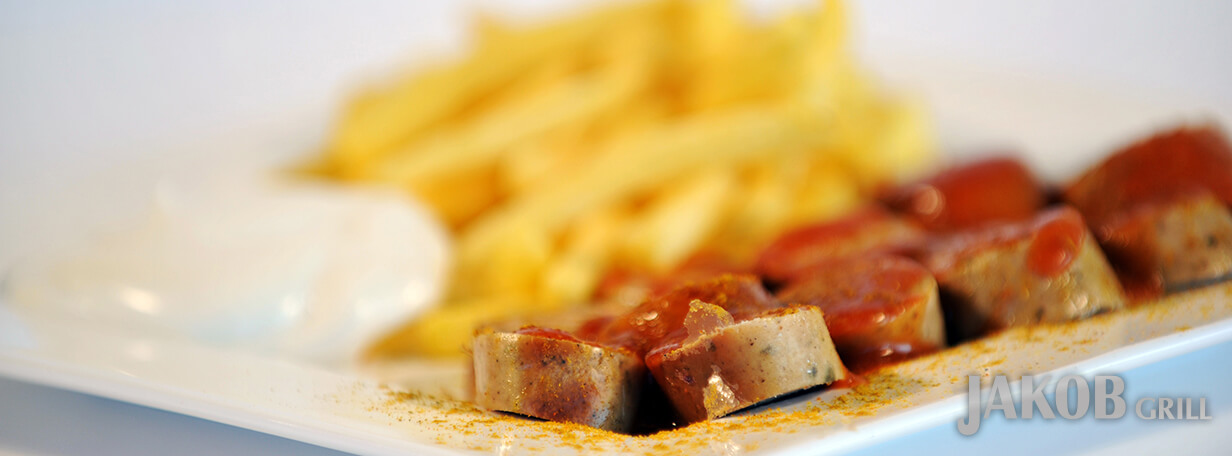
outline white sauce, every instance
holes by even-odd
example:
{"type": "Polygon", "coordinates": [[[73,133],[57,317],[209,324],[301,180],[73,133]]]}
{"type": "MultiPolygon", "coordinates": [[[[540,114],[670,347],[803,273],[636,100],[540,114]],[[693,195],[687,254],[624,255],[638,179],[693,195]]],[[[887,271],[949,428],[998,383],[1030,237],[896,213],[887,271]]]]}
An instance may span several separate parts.
{"type": "Polygon", "coordinates": [[[7,283],[10,301],[18,310],[67,314],[102,324],[165,337],[189,337],[198,341],[334,365],[350,362],[370,342],[425,309],[437,299],[445,279],[448,244],[443,230],[431,216],[402,196],[386,192],[303,183],[241,178],[207,183],[161,182],[149,214],[119,230],[18,263],[7,283]]]}

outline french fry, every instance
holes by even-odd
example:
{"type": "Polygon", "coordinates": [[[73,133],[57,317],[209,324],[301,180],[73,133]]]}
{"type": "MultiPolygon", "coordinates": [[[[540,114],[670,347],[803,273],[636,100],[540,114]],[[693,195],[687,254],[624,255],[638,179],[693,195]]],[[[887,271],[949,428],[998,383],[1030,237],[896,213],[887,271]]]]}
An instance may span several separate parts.
{"type": "Polygon", "coordinates": [[[809,43],[803,39],[805,35],[800,20],[791,20],[799,15],[792,15],[764,30],[740,30],[738,34],[728,37],[721,49],[708,50],[712,43],[702,43],[703,52],[712,52],[712,55],[694,64],[694,70],[690,75],[693,81],[689,86],[687,103],[690,109],[700,111],[718,109],[738,104],[770,99],[782,99],[790,97],[804,81],[804,58],[808,50],[809,43]]]}
{"type": "Polygon", "coordinates": [[[851,171],[835,160],[820,159],[803,168],[807,169],[807,175],[802,184],[796,187],[792,199],[794,203],[786,226],[800,225],[830,219],[856,208],[861,202],[860,186],[851,177],[851,171]]]}
{"type": "Polygon", "coordinates": [[[710,244],[710,250],[724,253],[733,258],[748,258],[756,254],[753,250],[759,248],[791,220],[794,202],[794,190],[804,176],[798,172],[798,163],[804,158],[797,155],[789,155],[780,160],[770,160],[754,162],[743,167],[740,178],[741,188],[733,193],[726,218],[721,225],[722,229],[716,234],[710,244]]]}
{"type": "Polygon", "coordinates": [[[456,268],[455,286],[450,289],[450,297],[455,300],[473,300],[488,296],[503,296],[529,300],[539,295],[539,278],[545,271],[553,251],[554,236],[528,223],[515,223],[499,233],[499,237],[493,245],[485,250],[480,261],[481,267],[456,268]]]}
{"type": "Polygon", "coordinates": [[[468,104],[492,92],[535,65],[554,56],[576,54],[598,40],[605,39],[612,28],[635,22],[644,17],[656,15],[662,4],[655,2],[637,2],[596,11],[573,19],[525,29],[494,26],[485,27],[486,37],[467,58],[449,65],[423,69],[416,75],[389,88],[374,90],[360,96],[345,110],[328,151],[330,160],[338,164],[344,176],[351,176],[350,170],[404,144],[410,139],[454,114],[468,104]]]}
{"type": "Polygon", "coordinates": [[[878,155],[883,156],[883,165],[890,181],[908,181],[920,177],[921,172],[930,168],[933,163],[935,155],[929,146],[936,142],[932,136],[933,129],[929,122],[929,117],[924,114],[925,109],[921,103],[915,100],[909,100],[889,106],[882,133],[877,143],[878,155]]]}
{"type": "Polygon", "coordinates": [[[436,215],[452,228],[461,227],[492,206],[502,194],[497,177],[498,170],[493,166],[481,166],[447,174],[442,174],[415,181],[402,183],[415,195],[436,211],[436,215]]]}
{"type": "Polygon", "coordinates": [[[641,218],[630,227],[623,241],[622,249],[626,262],[660,274],[668,271],[695,251],[711,236],[723,218],[727,201],[735,189],[736,185],[732,170],[725,168],[711,168],[667,186],[643,213],[641,218]]]}
{"type": "Polygon", "coordinates": [[[647,83],[649,51],[652,41],[652,31],[636,23],[629,23],[612,36],[610,43],[597,47],[595,58],[599,66],[591,72],[581,73],[557,83],[527,89],[479,114],[472,120],[448,129],[442,129],[420,140],[389,154],[369,170],[370,178],[380,181],[395,182],[417,181],[438,174],[455,172],[462,168],[478,166],[497,160],[501,153],[518,144],[551,131],[583,127],[592,119],[623,104],[647,83]]]}
{"type": "Polygon", "coordinates": [[[500,171],[500,185],[512,194],[521,193],[543,178],[567,167],[579,159],[576,148],[580,148],[582,129],[575,129],[571,131],[554,134],[546,134],[528,141],[523,141],[510,147],[502,156],[498,164],[500,171]]]}
{"type": "Polygon", "coordinates": [[[392,154],[370,170],[372,180],[389,182],[411,182],[439,174],[453,172],[494,162],[502,152],[526,137],[541,134],[571,122],[581,122],[598,112],[616,105],[624,98],[631,95],[638,87],[638,73],[630,71],[606,76],[582,76],[539,93],[530,94],[499,109],[487,113],[472,123],[432,135],[404,150],[392,154]]]}
{"type": "Polygon", "coordinates": [[[564,239],[564,247],[552,261],[544,277],[542,300],[574,305],[587,302],[594,292],[607,269],[611,265],[618,241],[625,235],[632,218],[631,211],[621,206],[610,206],[599,209],[581,217],[570,228],[564,239]]]}

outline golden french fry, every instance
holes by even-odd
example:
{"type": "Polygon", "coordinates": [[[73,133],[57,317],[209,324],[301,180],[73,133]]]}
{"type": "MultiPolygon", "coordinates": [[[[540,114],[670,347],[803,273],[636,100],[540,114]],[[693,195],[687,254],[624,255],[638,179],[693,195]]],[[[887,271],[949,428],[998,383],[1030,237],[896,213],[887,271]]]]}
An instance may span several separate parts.
{"type": "Polygon", "coordinates": [[[785,98],[796,92],[806,76],[803,72],[808,43],[801,39],[804,35],[798,22],[786,20],[761,30],[748,31],[729,37],[722,49],[695,63],[686,102],[691,109],[700,111],[723,108],[737,104],[760,100],[785,98]]]}
{"type": "Polygon", "coordinates": [[[510,147],[499,162],[501,185],[512,194],[520,193],[541,179],[567,166],[570,161],[577,158],[574,150],[577,146],[577,139],[571,140],[558,135],[550,135],[554,138],[536,138],[530,141],[524,141],[510,147]]]}
{"type": "Polygon", "coordinates": [[[804,16],[805,26],[808,32],[807,41],[807,47],[813,51],[807,60],[811,74],[818,75],[825,73],[827,69],[836,66],[839,62],[849,64],[847,50],[848,45],[847,14],[844,2],[831,0],[824,2],[819,6],[820,10],[813,14],[804,16]]]}
{"type": "Polygon", "coordinates": [[[643,213],[626,234],[622,248],[626,261],[647,270],[658,272],[666,272],[697,250],[716,229],[726,208],[726,202],[735,188],[735,178],[729,168],[711,168],[700,173],[669,185],[643,213]]]}
{"type": "Polygon", "coordinates": [[[809,171],[802,184],[793,191],[794,196],[791,215],[785,226],[794,226],[816,222],[833,218],[853,209],[860,204],[861,199],[860,186],[850,177],[851,172],[836,161],[822,159],[803,167],[809,171]]]}
{"type": "Polygon", "coordinates": [[[597,287],[607,269],[612,264],[615,248],[627,232],[633,216],[627,208],[620,206],[607,206],[582,216],[570,227],[563,240],[563,247],[552,261],[544,277],[542,300],[568,304],[577,304],[587,302],[597,287]]]}
{"type": "Polygon", "coordinates": [[[491,104],[489,109],[475,114],[469,121],[442,128],[386,155],[366,170],[370,178],[390,182],[418,181],[438,174],[455,172],[468,167],[480,166],[495,160],[510,147],[551,131],[583,126],[591,119],[621,104],[636,93],[647,81],[647,49],[651,38],[644,26],[629,26],[613,39],[615,44],[601,46],[596,57],[602,64],[593,71],[560,78],[565,72],[555,65],[542,70],[545,75],[525,83],[506,97],[491,104]]]}
{"type": "Polygon", "coordinates": [[[418,198],[427,204],[449,227],[456,228],[462,226],[492,206],[501,195],[500,183],[494,166],[482,166],[447,174],[442,174],[411,182],[406,182],[405,186],[418,198]]]}
{"type": "Polygon", "coordinates": [[[568,255],[560,257],[546,268],[542,278],[541,295],[537,298],[545,302],[559,302],[563,306],[574,306],[586,303],[590,300],[609,263],[606,258],[584,256],[580,255],[568,255]]]}
{"type": "Polygon", "coordinates": [[[572,19],[524,29],[490,26],[485,28],[485,39],[475,48],[470,56],[453,64],[420,70],[418,74],[386,89],[371,91],[357,98],[344,112],[328,152],[331,160],[339,165],[346,176],[351,166],[360,165],[402,145],[411,138],[499,88],[535,65],[554,56],[576,54],[596,41],[606,39],[613,27],[620,27],[656,13],[663,6],[658,2],[637,2],[596,11],[572,19]]]}
{"type": "Polygon", "coordinates": [[[875,147],[883,158],[883,165],[890,180],[900,182],[918,178],[921,172],[930,168],[936,155],[931,146],[936,143],[932,135],[933,130],[922,103],[911,100],[890,105],[885,121],[885,125],[875,147]]]}
{"type": "Polygon", "coordinates": [[[721,229],[709,246],[711,250],[724,253],[733,258],[746,258],[754,255],[753,250],[758,248],[788,224],[791,216],[794,200],[793,192],[800,177],[790,176],[798,166],[787,166],[787,164],[796,165],[802,158],[798,156],[787,156],[780,160],[767,160],[752,163],[743,167],[740,179],[741,188],[733,193],[725,220],[721,224],[721,229]]]}
{"type": "Polygon", "coordinates": [[[494,162],[502,152],[524,138],[543,133],[567,123],[583,121],[597,112],[614,106],[638,88],[638,74],[631,73],[607,77],[581,76],[570,82],[558,85],[543,93],[531,94],[498,110],[487,113],[472,123],[436,133],[413,145],[388,157],[369,171],[375,180],[390,182],[411,182],[442,173],[447,173],[494,162]]]}
{"type": "Polygon", "coordinates": [[[603,114],[595,118],[587,132],[587,138],[590,142],[586,147],[578,150],[585,152],[588,157],[593,157],[598,150],[602,149],[602,145],[615,141],[627,136],[642,133],[669,122],[672,117],[671,108],[659,99],[643,94],[640,98],[631,100],[619,108],[603,114]]]}
{"type": "Polygon", "coordinates": [[[527,300],[539,295],[540,276],[545,270],[553,252],[554,236],[527,223],[517,223],[500,232],[500,236],[492,246],[484,251],[480,263],[482,267],[456,266],[454,285],[448,293],[454,300],[470,300],[485,296],[497,296],[514,297],[527,300]]]}

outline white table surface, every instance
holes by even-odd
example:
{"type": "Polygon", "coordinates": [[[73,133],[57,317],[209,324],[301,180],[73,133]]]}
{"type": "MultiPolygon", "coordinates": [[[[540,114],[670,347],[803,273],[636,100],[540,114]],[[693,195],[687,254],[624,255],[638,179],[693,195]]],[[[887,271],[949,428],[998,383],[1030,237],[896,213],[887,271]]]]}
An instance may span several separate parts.
{"type": "MultiPolygon", "coordinates": [[[[303,154],[319,141],[336,106],[356,80],[397,66],[420,45],[443,47],[457,39],[457,26],[468,2],[368,0],[357,2],[200,1],[158,2],[153,0],[20,2],[4,0],[0,2],[0,206],[0,266],[72,230],[76,221],[99,214],[58,212],[50,208],[90,203],[91,187],[116,184],[97,177],[132,163],[161,163],[168,150],[184,154],[205,153],[182,143],[188,137],[237,137],[288,154],[303,154]]],[[[1171,96],[1217,111],[1229,112],[1232,101],[1232,3],[1217,1],[1171,2],[1156,0],[1070,2],[1054,0],[1016,4],[955,0],[911,3],[872,0],[855,2],[859,48],[873,64],[900,55],[935,55],[954,60],[973,60],[994,69],[1171,96]]],[[[1201,423],[1146,422],[1132,418],[1112,422],[1078,421],[990,422],[974,438],[961,437],[951,424],[871,447],[861,453],[1098,454],[1229,453],[1232,446],[1232,394],[1227,391],[1232,345],[1227,343],[1125,373],[1129,391],[1207,397],[1213,420],[1201,423]]],[[[330,454],[334,451],[185,416],[71,392],[0,378],[0,454],[39,455],[117,454],[330,454]]],[[[910,81],[910,75],[896,74],[889,79],[910,81]]],[[[123,211],[101,203],[99,211],[123,211]]]]}

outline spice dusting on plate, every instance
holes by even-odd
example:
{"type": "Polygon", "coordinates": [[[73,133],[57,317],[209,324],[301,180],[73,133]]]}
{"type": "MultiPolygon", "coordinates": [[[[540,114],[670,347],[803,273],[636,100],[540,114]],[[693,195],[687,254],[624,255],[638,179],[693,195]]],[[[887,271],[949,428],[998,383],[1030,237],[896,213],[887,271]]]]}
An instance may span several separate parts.
{"type": "Polygon", "coordinates": [[[484,452],[529,452],[550,451],[554,454],[654,454],[659,455],[740,454],[772,447],[812,444],[829,436],[885,425],[889,417],[919,413],[939,413],[922,407],[964,394],[968,375],[978,375],[987,380],[1000,373],[1015,378],[1025,374],[1039,374],[1068,367],[1126,344],[1203,326],[1232,316],[1232,284],[1222,284],[1082,321],[1017,328],[868,373],[864,384],[849,389],[812,391],[723,418],[647,435],[627,435],[576,424],[543,421],[505,413],[489,411],[461,401],[418,392],[384,388],[368,411],[385,416],[391,427],[422,435],[445,446],[484,452]]]}

